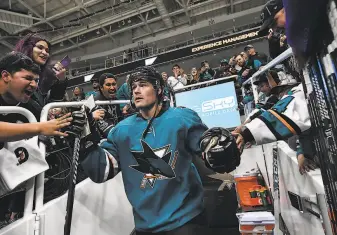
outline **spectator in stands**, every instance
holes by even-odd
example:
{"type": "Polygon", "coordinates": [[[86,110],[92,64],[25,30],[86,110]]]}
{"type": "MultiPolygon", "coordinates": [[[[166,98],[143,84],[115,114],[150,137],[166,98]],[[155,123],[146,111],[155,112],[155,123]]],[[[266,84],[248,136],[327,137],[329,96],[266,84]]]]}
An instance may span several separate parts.
{"type": "Polygon", "coordinates": [[[166,72],[162,72],[161,75],[163,79],[164,83],[164,92],[163,90],[164,97],[165,102],[166,100],[170,100],[170,87],[169,87],[167,82],[168,80],[168,76],[166,72]]]}
{"type": "Polygon", "coordinates": [[[243,98],[239,106],[241,108],[245,107],[247,109],[247,113],[250,113],[254,108],[254,97],[252,88],[251,84],[247,84],[243,86],[244,88],[245,93],[243,98]]]}
{"type": "Polygon", "coordinates": [[[302,85],[297,82],[292,75],[288,74],[285,77],[280,77],[280,83],[276,86],[272,88],[271,93],[274,94],[278,94],[279,100],[270,110],[261,110],[261,114],[250,122],[242,127],[240,134],[233,132],[233,136],[237,136],[237,143],[239,148],[241,148],[245,142],[249,142],[254,141],[258,144],[264,144],[280,140],[284,140],[297,134],[301,134],[302,132],[307,130],[311,127],[310,118],[308,112],[307,105],[302,85]]]}
{"type": "Polygon", "coordinates": [[[208,61],[203,61],[201,64],[200,72],[199,77],[199,81],[202,82],[208,81],[212,80],[215,76],[216,74],[215,70],[211,69],[209,64],[208,61]]]}
{"type": "Polygon", "coordinates": [[[224,60],[221,60],[219,69],[217,73],[216,72],[216,77],[219,78],[225,77],[232,76],[232,73],[230,71],[231,66],[228,61],[227,59],[222,59],[224,60]]]}
{"type": "Polygon", "coordinates": [[[165,83],[167,84],[168,76],[169,75],[165,72],[162,72],[161,75],[165,83]]]}
{"type": "MultiPolygon", "coordinates": [[[[20,103],[27,103],[37,88],[37,83],[41,67],[34,63],[32,59],[22,53],[12,52],[3,57],[0,61],[0,106],[16,106],[20,103]]],[[[4,147],[4,142],[23,140],[38,135],[44,135],[48,136],[55,135],[66,136],[58,130],[70,124],[71,119],[66,116],[57,120],[53,120],[48,122],[28,123],[28,120],[23,115],[14,113],[4,115],[0,115],[0,146],[4,147]]],[[[5,225],[19,218],[21,212],[23,212],[23,208],[25,193],[26,192],[22,191],[18,193],[13,193],[8,196],[1,197],[0,202],[0,228],[5,225]],[[5,218],[5,213],[9,214],[8,218],[5,218]]]]}
{"type": "Polygon", "coordinates": [[[197,68],[193,67],[191,70],[190,74],[186,77],[188,77],[187,85],[190,85],[195,84],[199,82],[199,76],[197,68]]]}
{"type": "Polygon", "coordinates": [[[258,86],[258,90],[264,95],[262,96],[259,96],[259,100],[255,107],[255,110],[251,112],[247,112],[249,113],[248,117],[243,124],[237,127],[234,131],[238,133],[240,133],[243,126],[250,122],[257,117],[262,113],[261,110],[266,110],[270,109],[279,101],[279,97],[275,94],[271,94],[271,91],[273,87],[277,86],[277,85],[280,81],[276,72],[272,71],[266,73],[261,75],[252,83],[257,86],[258,86]],[[272,73],[273,75],[270,74],[272,73]],[[263,100],[262,99],[263,96],[263,100]]]}
{"type": "Polygon", "coordinates": [[[237,81],[240,86],[241,86],[243,82],[247,80],[249,78],[249,74],[250,70],[245,66],[246,64],[246,62],[243,55],[239,54],[235,57],[236,65],[237,66],[239,66],[240,70],[238,72],[238,77],[237,81]]]}
{"type": "Polygon", "coordinates": [[[28,102],[24,104],[19,105],[31,111],[38,120],[40,119],[41,110],[46,103],[51,102],[61,101],[63,98],[66,90],[67,84],[67,79],[65,75],[65,70],[59,62],[54,65],[49,65],[51,44],[50,46],[49,41],[36,34],[29,34],[18,42],[15,47],[15,51],[20,52],[26,55],[31,58],[34,62],[40,66],[41,71],[39,75],[39,80],[38,89],[34,93],[31,98],[28,102]]]}
{"type": "Polygon", "coordinates": [[[257,71],[262,64],[259,60],[255,59],[253,60],[249,60],[246,53],[244,52],[242,52],[236,56],[236,64],[241,68],[238,72],[238,83],[241,85],[257,71]]]}
{"type": "Polygon", "coordinates": [[[248,56],[246,52],[241,52],[240,54],[243,58],[246,62],[248,60],[248,56]]]}
{"type": "Polygon", "coordinates": [[[252,46],[254,45],[249,45],[245,46],[244,50],[248,56],[248,64],[252,64],[253,68],[256,70],[258,70],[261,65],[263,65],[267,64],[268,60],[268,56],[263,53],[260,53],[256,52],[254,47],[252,46]]]}
{"type": "Polygon", "coordinates": [[[83,89],[78,86],[76,86],[73,90],[73,96],[71,100],[72,101],[80,101],[85,99],[85,95],[83,89]]]}
{"type": "MultiPolygon", "coordinates": [[[[119,87],[117,91],[117,99],[120,100],[130,100],[130,91],[127,83],[130,75],[127,75],[126,78],[126,82],[122,84],[123,85],[119,87]]],[[[120,108],[122,109],[122,113],[125,115],[129,114],[131,112],[131,108],[129,104],[120,104],[120,108]]]]}
{"type": "Polygon", "coordinates": [[[85,94],[86,97],[88,97],[92,95],[95,96],[98,94],[99,90],[99,83],[98,78],[94,77],[90,80],[92,85],[93,91],[90,91],[85,94]]]}
{"type": "Polygon", "coordinates": [[[187,75],[186,75],[178,64],[175,64],[172,68],[173,76],[170,76],[167,81],[167,83],[172,90],[176,90],[182,88],[187,85],[187,75]]]}
{"type": "Polygon", "coordinates": [[[271,108],[277,103],[279,99],[278,98],[275,94],[271,94],[271,89],[276,86],[280,81],[276,72],[271,70],[266,74],[262,74],[252,83],[257,86],[259,91],[263,94],[263,96],[259,96],[259,100],[257,105],[255,107],[259,109],[262,108],[265,110],[267,110],[271,108]]]}
{"type": "MultiPolygon", "coordinates": [[[[123,119],[123,115],[119,104],[113,104],[111,105],[105,105],[101,107],[96,106],[93,113],[92,112],[93,117],[97,122],[98,128],[102,136],[102,137],[106,138],[111,128],[115,126],[117,123],[123,119]]],[[[105,73],[100,76],[99,80],[100,88],[100,92],[95,98],[95,100],[117,100],[117,91],[118,89],[116,76],[110,73],[105,73]]]]}
{"type": "Polygon", "coordinates": [[[287,47],[287,42],[286,37],[284,33],[284,29],[270,29],[268,37],[269,51],[270,56],[273,60],[275,58],[286,50],[288,46],[287,47]]]}

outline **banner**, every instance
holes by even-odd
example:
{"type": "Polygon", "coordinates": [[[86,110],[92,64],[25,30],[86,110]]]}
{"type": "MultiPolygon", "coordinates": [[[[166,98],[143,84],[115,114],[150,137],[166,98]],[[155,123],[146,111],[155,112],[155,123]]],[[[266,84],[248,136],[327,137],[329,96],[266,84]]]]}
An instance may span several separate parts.
{"type": "Polygon", "coordinates": [[[258,29],[260,28],[256,28],[254,29],[229,36],[226,36],[226,37],[222,39],[218,39],[196,47],[191,48],[192,53],[203,52],[211,49],[211,50],[226,46],[232,45],[240,42],[253,39],[258,37],[258,29]]]}
{"type": "Polygon", "coordinates": [[[176,106],[181,106],[192,109],[197,112],[201,119],[209,128],[215,127],[232,128],[241,125],[240,116],[238,109],[237,99],[234,84],[234,82],[228,82],[220,84],[216,85],[178,93],[175,94],[176,102],[176,106]]]}

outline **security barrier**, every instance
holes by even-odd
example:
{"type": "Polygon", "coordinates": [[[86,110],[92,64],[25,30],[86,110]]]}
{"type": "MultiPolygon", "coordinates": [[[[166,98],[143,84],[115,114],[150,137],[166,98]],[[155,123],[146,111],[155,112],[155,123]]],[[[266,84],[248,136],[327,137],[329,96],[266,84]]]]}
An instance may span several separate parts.
{"type": "MultiPolygon", "coordinates": [[[[24,212],[23,218],[20,219],[10,224],[4,228],[0,230],[0,234],[3,235],[29,234],[28,229],[33,227],[33,223],[35,216],[32,212],[33,208],[34,194],[35,177],[27,181],[25,185],[26,191],[25,195],[24,212]]],[[[34,116],[31,112],[26,109],[20,107],[10,106],[2,106],[0,109],[0,114],[6,114],[13,113],[20,114],[26,117],[30,123],[38,122],[34,116]]],[[[32,138],[34,141],[38,142],[38,136],[32,138]]]]}

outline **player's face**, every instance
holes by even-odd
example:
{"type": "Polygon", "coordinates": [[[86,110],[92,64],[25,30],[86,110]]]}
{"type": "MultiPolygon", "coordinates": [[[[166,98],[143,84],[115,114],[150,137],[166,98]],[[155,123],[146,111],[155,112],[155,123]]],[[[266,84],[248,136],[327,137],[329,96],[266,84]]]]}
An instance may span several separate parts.
{"type": "Polygon", "coordinates": [[[117,83],[115,79],[113,78],[106,78],[103,85],[101,88],[102,93],[105,98],[110,99],[115,99],[116,97],[117,87],[117,83]]]}
{"type": "Polygon", "coordinates": [[[136,82],[132,83],[132,89],[134,101],[136,108],[141,109],[146,109],[152,107],[153,105],[157,100],[157,96],[156,91],[151,83],[148,82],[143,80],[141,80],[136,82]]]}
{"type": "Polygon", "coordinates": [[[38,41],[33,48],[32,58],[35,63],[39,65],[45,65],[49,57],[49,48],[47,42],[43,41],[38,41]]]}
{"type": "Polygon", "coordinates": [[[39,76],[36,74],[30,71],[25,70],[21,70],[21,71],[16,72],[11,75],[12,77],[11,81],[9,84],[7,92],[3,95],[4,100],[9,104],[16,104],[19,102],[23,103],[27,103],[37,88],[37,83],[39,76]]]}

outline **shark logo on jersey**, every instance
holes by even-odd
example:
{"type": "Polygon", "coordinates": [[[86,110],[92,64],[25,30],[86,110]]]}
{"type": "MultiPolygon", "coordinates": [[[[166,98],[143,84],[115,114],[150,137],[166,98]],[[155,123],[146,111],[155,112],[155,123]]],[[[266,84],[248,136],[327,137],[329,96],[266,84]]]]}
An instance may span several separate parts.
{"type": "Polygon", "coordinates": [[[163,147],[155,149],[152,149],[145,141],[141,140],[141,144],[144,151],[131,151],[134,157],[138,164],[129,166],[139,172],[144,174],[140,187],[144,189],[148,183],[152,189],[155,184],[156,180],[171,179],[175,177],[174,166],[176,162],[176,159],[178,155],[177,152],[174,154],[173,159],[171,159],[172,155],[172,151],[169,150],[170,146],[171,145],[167,145],[163,147]]]}

